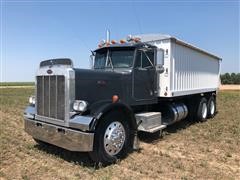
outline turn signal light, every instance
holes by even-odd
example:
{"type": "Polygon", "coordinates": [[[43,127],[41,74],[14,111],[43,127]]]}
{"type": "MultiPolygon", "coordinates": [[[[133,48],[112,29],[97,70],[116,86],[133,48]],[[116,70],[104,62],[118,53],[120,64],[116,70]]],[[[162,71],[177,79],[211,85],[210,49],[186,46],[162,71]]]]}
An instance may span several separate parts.
{"type": "Polygon", "coordinates": [[[120,40],[121,45],[122,44],[127,42],[124,40],[120,40]]]}
{"type": "Polygon", "coordinates": [[[140,42],[140,38],[134,38],[134,42],[137,42],[135,43],[140,42]]]}
{"type": "Polygon", "coordinates": [[[112,44],[116,44],[116,41],[114,40],[111,41],[112,44]]]}
{"type": "Polygon", "coordinates": [[[112,98],[112,102],[115,103],[119,100],[119,97],[117,95],[113,95],[112,98]]]}

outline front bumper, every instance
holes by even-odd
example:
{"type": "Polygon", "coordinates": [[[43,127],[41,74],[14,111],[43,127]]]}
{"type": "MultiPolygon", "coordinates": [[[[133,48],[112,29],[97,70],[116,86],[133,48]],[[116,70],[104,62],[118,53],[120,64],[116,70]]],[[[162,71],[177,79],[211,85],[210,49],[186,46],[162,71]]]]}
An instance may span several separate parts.
{"type": "Polygon", "coordinates": [[[24,123],[25,129],[26,132],[34,138],[57,146],[71,151],[75,151],[88,152],[93,150],[94,133],[84,132],[78,130],[74,130],[69,128],[59,126],[35,120],[28,118],[25,117],[24,123]]]}

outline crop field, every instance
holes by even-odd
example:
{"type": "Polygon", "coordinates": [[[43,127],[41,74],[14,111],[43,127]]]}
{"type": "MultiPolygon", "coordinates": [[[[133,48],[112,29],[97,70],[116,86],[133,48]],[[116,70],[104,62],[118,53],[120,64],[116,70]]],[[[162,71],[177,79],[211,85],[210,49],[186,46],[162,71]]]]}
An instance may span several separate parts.
{"type": "Polygon", "coordinates": [[[0,82],[0,87],[4,87],[5,86],[10,87],[8,86],[14,87],[19,86],[23,87],[24,86],[34,86],[34,82],[0,82]]]}
{"type": "Polygon", "coordinates": [[[240,175],[240,91],[220,91],[218,95],[218,113],[215,118],[211,119],[203,123],[197,123],[190,120],[185,120],[171,126],[164,130],[162,138],[158,138],[144,134],[140,134],[140,150],[131,154],[126,158],[113,165],[103,167],[94,165],[90,160],[87,153],[74,153],[49,145],[43,146],[39,146],[29,135],[24,132],[23,121],[23,111],[28,102],[28,97],[33,93],[34,89],[28,88],[5,88],[0,90],[0,179],[83,179],[239,179],[240,175]]]}

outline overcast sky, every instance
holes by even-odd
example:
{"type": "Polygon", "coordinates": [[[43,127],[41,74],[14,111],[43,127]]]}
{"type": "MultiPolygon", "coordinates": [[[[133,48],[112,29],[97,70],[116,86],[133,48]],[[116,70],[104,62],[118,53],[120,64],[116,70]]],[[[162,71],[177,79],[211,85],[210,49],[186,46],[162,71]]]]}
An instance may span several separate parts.
{"type": "Polygon", "coordinates": [[[89,68],[89,60],[90,50],[94,50],[97,46],[100,40],[105,38],[106,29],[110,29],[111,33],[111,38],[117,40],[127,36],[129,34],[152,33],[157,33],[170,34],[219,56],[223,58],[222,65],[222,72],[239,72],[240,67],[239,60],[239,1],[203,1],[197,1],[193,2],[189,1],[132,1],[68,1],[20,1],[2,0],[1,5],[1,81],[33,81],[36,70],[42,60],[61,57],[67,57],[73,60],[75,67],[84,68],[89,68]]]}

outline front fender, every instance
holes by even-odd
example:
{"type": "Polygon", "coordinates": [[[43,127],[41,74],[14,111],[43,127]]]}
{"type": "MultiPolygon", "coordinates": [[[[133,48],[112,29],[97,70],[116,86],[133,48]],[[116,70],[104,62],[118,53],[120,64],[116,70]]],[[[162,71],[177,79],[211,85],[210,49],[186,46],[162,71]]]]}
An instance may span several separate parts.
{"type": "Polygon", "coordinates": [[[127,104],[120,102],[113,103],[110,101],[105,101],[105,102],[98,106],[95,106],[95,109],[92,109],[91,112],[95,118],[91,124],[90,130],[94,131],[97,125],[101,120],[103,116],[112,111],[117,110],[117,111],[122,113],[128,117],[129,123],[131,130],[136,130],[137,128],[136,120],[133,112],[131,108],[127,104]]]}

